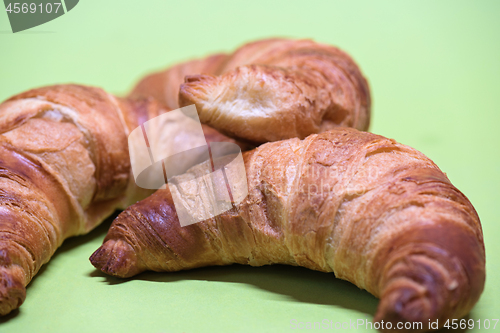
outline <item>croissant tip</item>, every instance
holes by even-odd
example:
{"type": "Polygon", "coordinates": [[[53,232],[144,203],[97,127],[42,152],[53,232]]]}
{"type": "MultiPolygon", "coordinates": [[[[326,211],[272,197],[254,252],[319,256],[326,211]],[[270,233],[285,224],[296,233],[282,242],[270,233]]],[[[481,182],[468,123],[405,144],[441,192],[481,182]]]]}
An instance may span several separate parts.
{"type": "Polygon", "coordinates": [[[216,80],[216,76],[212,75],[202,74],[199,74],[195,75],[187,75],[185,78],[185,83],[202,82],[208,82],[216,80]]]}
{"type": "Polygon", "coordinates": [[[23,283],[17,279],[13,272],[11,268],[0,267],[0,315],[5,315],[16,309],[21,306],[24,301],[26,297],[26,289],[23,283]]]}
{"type": "Polygon", "coordinates": [[[431,310],[430,301],[422,295],[417,295],[417,291],[405,288],[394,290],[394,291],[388,295],[382,297],[377,312],[375,316],[374,321],[385,324],[386,329],[381,329],[382,332],[395,332],[395,328],[402,323],[408,325],[400,331],[409,332],[421,332],[426,331],[424,326],[427,325],[429,319],[434,319],[438,316],[431,310]],[[387,323],[391,323],[391,327],[387,329],[387,323]]]}
{"type": "Polygon", "coordinates": [[[199,103],[209,98],[209,91],[213,89],[216,85],[217,77],[210,75],[203,75],[194,75],[186,76],[185,83],[181,84],[179,91],[179,103],[180,107],[199,103]]]}
{"type": "Polygon", "coordinates": [[[131,245],[122,240],[108,240],[92,254],[89,259],[93,266],[105,273],[114,276],[124,278],[130,277],[137,274],[141,271],[137,264],[137,257],[135,252],[131,245]]]}

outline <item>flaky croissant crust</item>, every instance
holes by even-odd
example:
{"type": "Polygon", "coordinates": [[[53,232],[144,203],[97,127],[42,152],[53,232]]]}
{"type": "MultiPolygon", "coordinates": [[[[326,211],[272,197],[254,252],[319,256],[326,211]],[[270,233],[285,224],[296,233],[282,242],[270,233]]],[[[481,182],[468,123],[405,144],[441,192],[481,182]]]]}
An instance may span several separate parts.
{"type": "Polygon", "coordinates": [[[339,126],[345,126],[367,131],[369,125],[371,101],[368,84],[358,67],[349,55],[335,47],[308,40],[297,40],[274,38],[245,44],[230,55],[218,54],[209,57],[180,64],[165,71],[152,74],[143,79],[134,89],[131,96],[152,96],[173,108],[193,104],[197,106],[201,121],[234,138],[256,144],[296,137],[303,138],[312,133],[318,133],[339,126]]]}
{"type": "MultiPolygon", "coordinates": [[[[169,110],[150,99],[127,100],[115,97],[98,88],[75,85],[58,85],[31,90],[11,98],[0,105],[0,315],[6,314],[21,305],[26,296],[26,286],[44,263],[48,262],[57,248],[68,237],[87,233],[100,223],[116,209],[123,209],[152,193],[136,186],[132,176],[127,141],[128,134],[143,123],[169,110]]],[[[204,125],[205,134],[208,141],[235,141],[204,125]]]]}
{"type": "Polygon", "coordinates": [[[350,129],[338,129],[310,136],[304,140],[294,139],[265,144],[244,154],[249,193],[245,201],[234,209],[212,219],[185,227],[180,227],[169,191],[161,190],[124,211],[113,223],[102,245],[91,257],[92,264],[107,274],[128,277],[145,270],[174,271],[209,265],[246,264],[257,266],[276,263],[298,265],[325,272],[334,272],[337,277],[347,280],[381,298],[375,319],[395,322],[459,318],[465,315],[477,301],[484,287],[485,271],[485,255],[481,226],[474,208],[463,194],[455,188],[434,163],[418,151],[383,137],[350,129]]]}

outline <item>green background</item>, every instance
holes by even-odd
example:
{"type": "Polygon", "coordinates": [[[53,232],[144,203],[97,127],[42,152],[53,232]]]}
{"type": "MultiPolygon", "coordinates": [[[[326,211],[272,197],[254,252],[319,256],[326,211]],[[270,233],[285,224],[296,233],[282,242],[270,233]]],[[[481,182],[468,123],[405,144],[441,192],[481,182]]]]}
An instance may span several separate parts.
{"type": "MultiPolygon", "coordinates": [[[[500,225],[498,220],[500,177],[499,157],[500,37],[500,1],[273,1],[111,1],[83,0],[67,15],[24,32],[12,34],[5,11],[0,13],[0,99],[36,86],[72,82],[100,86],[113,93],[124,94],[146,73],[182,61],[220,51],[230,51],[245,42],[269,36],[305,37],[336,45],[350,53],[361,67],[370,83],[374,103],[371,131],[390,137],[420,150],[434,160],[476,207],[483,224],[487,256],[487,279],[485,292],[469,316],[474,320],[500,318],[500,239],[500,225]]],[[[278,266],[255,268],[238,266],[209,268],[173,274],[146,273],[127,281],[106,277],[93,269],[87,258],[100,244],[109,226],[107,222],[89,235],[68,240],[28,287],[27,298],[20,310],[0,320],[0,332],[290,332],[290,319],[305,321],[372,319],[377,303],[375,298],[346,282],[337,280],[331,275],[299,268],[278,266]]]]}

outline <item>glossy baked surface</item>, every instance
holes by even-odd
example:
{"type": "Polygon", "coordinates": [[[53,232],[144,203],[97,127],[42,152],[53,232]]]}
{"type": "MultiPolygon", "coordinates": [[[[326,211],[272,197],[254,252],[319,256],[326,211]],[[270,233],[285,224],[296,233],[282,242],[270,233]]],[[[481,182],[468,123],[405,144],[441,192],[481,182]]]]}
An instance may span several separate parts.
{"type": "MultiPolygon", "coordinates": [[[[475,5],[448,1],[424,6],[414,3],[357,1],[350,4],[323,3],[288,6],[285,2],[255,1],[242,7],[221,2],[216,4],[151,3],[151,7],[118,1],[81,1],[68,15],[32,30],[55,32],[44,34],[40,33],[0,34],[0,46],[10,51],[0,53],[0,100],[30,88],[54,83],[75,82],[100,86],[113,93],[126,93],[145,74],[183,60],[222,51],[229,52],[244,41],[271,36],[312,37],[319,41],[340,46],[354,57],[368,79],[373,93],[373,117],[370,130],[414,147],[429,156],[468,197],[477,210],[483,226],[487,259],[487,278],[485,292],[469,316],[476,321],[498,317],[500,306],[498,301],[500,272],[500,226],[498,222],[498,189],[500,185],[498,90],[500,85],[499,5],[493,1],[475,5]]],[[[346,321],[373,317],[378,300],[349,283],[333,279],[332,275],[291,267],[216,267],[166,275],[149,273],[124,283],[97,273],[87,259],[101,243],[106,231],[104,226],[87,236],[68,240],[28,287],[28,296],[20,311],[0,321],[0,332],[74,332],[103,331],[136,332],[290,332],[290,320],[309,322],[324,320],[346,321]]],[[[0,17],[0,31],[9,31],[6,19],[0,17]]]]}

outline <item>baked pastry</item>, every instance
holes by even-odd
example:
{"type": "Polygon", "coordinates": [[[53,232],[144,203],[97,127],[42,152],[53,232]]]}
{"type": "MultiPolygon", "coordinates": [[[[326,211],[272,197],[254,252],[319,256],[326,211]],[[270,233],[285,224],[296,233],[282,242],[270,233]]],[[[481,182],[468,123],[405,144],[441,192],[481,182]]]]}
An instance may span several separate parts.
{"type": "MultiPolygon", "coordinates": [[[[26,295],[26,286],[44,263],[48,261],[65,238],[86,233],[99,224],[116,209],[122,209],[153,192],[136,187],[131,171],[127,140],[128,133],[145,122],[168,110],[152,100],[128,100],[117,98],[97,88],[72,85],[60,85],[31,90],[13,97],[0,105],[0,315],[5,315],[22,304],[26,295]]],[[[233,141],[205,125],[205,135],[208,141],[233,141]]]]}
{"type": "Polygon", "coordinates": [[[353,127],[363,131],[368,129],[370,117],[370,97],[368,84],[355,63],[348,55],[337,48],[307,40],[276,39],[262,40],[244,45],[230,55],[219,54],[175,66],[165,71],[146,76],[136,87],[130,96],[152,96],[171,108],[195,104],[198,110],[201,122],[210,125],[228,136],[256,144],[296,137],[303,138],[312,133],[318,133],[339,126],[353,127]]]}
{"type": "MultiPolygon", "coordinates": [[[[90,258],[93,265],[104,273],[120,277],[130,277],[146,270],[169,272],[213,265],[246,264],[257,266],[272,264],[297,265],[324,272],[334,272],[336,277],[347,280],[380,298],[375,320],[393,323],[395,329],[397,322],[424,322],[439,320],[441,325],[449,318],[461,318],[475,305],[483,289],[485,278],[485,254],[482,231],[478,215],[466,197],[450,183],[445,174],[428,158],[416,150],[381,136],[351,129],[341,128],[309,136],[304,141],[297,138],[265,144],[244,154],[249,192],[245,200],[234,208],[214,218],[184,227],[180,226],[169,189],[161,190],[123,211],[114,221],[102,245],[90,258]]],[[[210,184],[200,182],[198,191],[203,193],[210,184]]],[[[199,165],[187,172],[195,175],[199,165]]]]}

